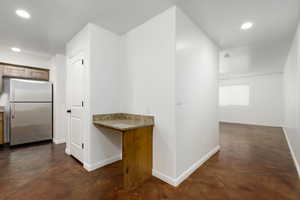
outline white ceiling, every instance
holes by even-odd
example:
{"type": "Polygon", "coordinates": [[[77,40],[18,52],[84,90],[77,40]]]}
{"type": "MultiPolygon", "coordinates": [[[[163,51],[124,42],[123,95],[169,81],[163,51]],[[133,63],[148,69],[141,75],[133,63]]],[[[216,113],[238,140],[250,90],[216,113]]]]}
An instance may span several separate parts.
{"type": "Polygon", "coordinates": [[[5,0],[1,0],[0,5],[0,44],[7,46],[18,46],[29,51],[35,51],[49,53],[53,54],[58,52],[63,53],[65,43],[68,41],[89,22],[93,22],[117,33],[123,33],[142,23],[173,5],[177,0],[90,0],[5,0]],[[15,10],[20,8],[27,10],[32,16],[30,20],[25,20],[20,18],[15,15],[15,10]]]}
{"type": "Polygon", "coordinates": [[[299,18],[300,0],[189,0],[178,2],[178,5],[209,35],[223,49],[248,45],[252,45],[255,43],[262,43],[271,41],[286,40],[287,38],[291,38],[295,31],[296,25],[299,18]],[[247,31],[240,30],[241,23],[249,21],[254,23],[254,28],[247,31]]]}
{"type": "Polygon", "coordinates": [[[259,44],[255,45],[245,46],[228,49],[220,52],[220,78],[227,78],[238,77],[246,75],[268,74],[275,73],[279,73],[283,72],[283,68],[286,62],[288,52],[290,48],[290,43],[286,41],[279,41],[275,43],[273,42],[266,42],[262,45],[259,44]],[[227,54],[229,57],[224,56],[227,54]]]}
{"type": "Polygon", "coordinates": [[[51,0],[47,1],[35,0],[1,0],[0,7],[0,44],[7,46],[18,46],[29,51],[34,51],[52,54],[57,53],[63,53],[65,43],[71,39],[83,26],[89,22],[95,23],[119,34],[126,32],[142,23],[166,9],[176,4],[184,10],[220,47],[225,48],[234,47],[273,40],[280,40],[284,38],[291,38],[297,23],[299,11],[299,0],[51,0]],[[17,8],[27,9],[33,17],[29,20],[19,19],[14,13],[17,8]],[[256,24],[253,29],[243,33],[239,28],[244,21],[252,21],[256,24]]]}

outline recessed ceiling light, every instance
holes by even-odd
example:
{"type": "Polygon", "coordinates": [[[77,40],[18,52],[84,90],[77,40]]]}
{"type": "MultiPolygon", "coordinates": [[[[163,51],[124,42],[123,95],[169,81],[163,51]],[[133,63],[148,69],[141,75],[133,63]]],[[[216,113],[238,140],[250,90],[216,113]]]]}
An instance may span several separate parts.
{"type": "Polygon", "coordinates": [[[21,52],[21,49],[16,47],[12,47],[11,50],[15,52],[21,52]]]}
{"type": "Polygon", "coordinates": [[[253,27],[253,23],[251,22],[246,22],[242,24],[241,27],[242,30],[247,30],[253,27]]]}
{"type": "Polygon", "coordinates": [[[16,9],[16,13],[19,17],[23,18],[28,19],[31,17],[29,13],[28,12],[24,10],[18,9],[17,11],[16,9]]]}

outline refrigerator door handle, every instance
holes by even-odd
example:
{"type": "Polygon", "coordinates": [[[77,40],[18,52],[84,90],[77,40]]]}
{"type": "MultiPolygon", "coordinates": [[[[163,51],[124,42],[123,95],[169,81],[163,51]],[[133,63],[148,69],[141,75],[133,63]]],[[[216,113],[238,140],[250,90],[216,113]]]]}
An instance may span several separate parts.
{"type": "Polygon", "coordinates": [[[11,84],[10,89],[10,99],[11,97],[10,101],[14,102],[15,100],[15,96],[14,83],[13,81],[10,81],[10,86],[11,84]]]}
{"type": "Polygon", "coordinates": [[[15,117],[15,105],[16,104],[12,103],[11,108],[11,118],[14,119],[15,117]]]}

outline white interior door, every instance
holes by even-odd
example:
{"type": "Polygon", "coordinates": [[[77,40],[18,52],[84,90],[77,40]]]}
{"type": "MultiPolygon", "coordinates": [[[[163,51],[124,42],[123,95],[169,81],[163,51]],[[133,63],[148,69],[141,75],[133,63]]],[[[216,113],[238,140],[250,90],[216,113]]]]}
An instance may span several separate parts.
{"type": "Polygon", "coordinates": [[[69,83],[70,83],[69,87],[70,91],[69,90],[70,100],[70,106],[71,110],[70,117],[70,154],[83,163],[83,148],[84,148],[83,144],[84,122],[84,111],[83,106],[84,106],[83,102],[84,96],[83,92],[84,82],[84,73],[83,56],[79,55],[73,58],[70,62],[69,74],[70,76],[69,83]]]}

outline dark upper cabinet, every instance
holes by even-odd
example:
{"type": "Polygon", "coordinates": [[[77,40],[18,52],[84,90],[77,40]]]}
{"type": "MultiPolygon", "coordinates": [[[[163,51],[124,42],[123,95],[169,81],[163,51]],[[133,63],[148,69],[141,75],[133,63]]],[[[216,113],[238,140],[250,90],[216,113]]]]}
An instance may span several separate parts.
{"type": "Polygon", "coordinates": [[[49,80],[49,71],[34,69],[26,69],[26,78],[41,80],[49,80]]]}
{"type": "MultiPolygon", "coordinates": [[[[49,81],[49,70],[47,69],[35,68],[24,66],[7,64],[5,63],[0,63],[0,73],[1,79],[4,77],[22,78],[27,79],[42,80],[49,81]]],[[[0,79],[1,85],[2,83],[2,79],[1,81],[0,79]]]]}

